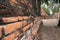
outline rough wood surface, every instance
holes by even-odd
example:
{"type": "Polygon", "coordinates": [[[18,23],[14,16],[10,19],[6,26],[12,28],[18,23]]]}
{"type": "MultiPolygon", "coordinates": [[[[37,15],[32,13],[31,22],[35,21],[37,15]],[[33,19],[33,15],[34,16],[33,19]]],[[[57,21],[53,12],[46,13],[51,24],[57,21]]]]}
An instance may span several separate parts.
{"type": "Polygon", "coordinates": [[[38,21],[34,26],[33,28],[32,26],[32,31],[30,35],[29,35],[27,40],[34,40],[36,35],[37,35],[39,28],[40,27],[42,27],[40,25],[41,21],[38,21]]]}

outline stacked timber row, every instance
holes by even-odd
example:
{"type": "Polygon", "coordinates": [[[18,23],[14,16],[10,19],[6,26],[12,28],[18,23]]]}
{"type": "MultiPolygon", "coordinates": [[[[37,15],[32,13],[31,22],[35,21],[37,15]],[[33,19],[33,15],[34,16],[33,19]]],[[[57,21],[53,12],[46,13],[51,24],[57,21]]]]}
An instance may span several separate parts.
{"type": "Polygon", "coordinates": [[[16,39],[16,40],[20,40],[26,34],[26,31],[27,31],[34,26],[33,25],[36,24],[39,18],[33,18],[35,16],[36,17],[36,16],[40,16],[40,15],[37,15],[37,13],[40,14],[40,6],[37,5],[37,4],[40,4],[38,0],[35,0],[35,1],[34,0],[32,1],[32,0],[0,0],[0,40],[15,40],[16,39]],[[37,5],[37,6],[36,5],[37,5]],[[36,6],[36,7],[35,6],[36,6]],[[36,8],[36,9],[35,8],[36,8]],[[32,16],[32,17],[31,17],[32,16]],[[20,38],[20,39],[19,38],[20,38]]]}
{"type": "Polygon", "coordinates": [[[40,31],[42,24],[42,23],[39,19],[34,25],[32,28],[32,30],[28,38],[26,39],[29,40],[40,40],[37,36],[39,31],[40,31]]]}
{"type": "Polygon", "coordinates": [[[36,16],[40,16],[40,0],[0,0],[0,18],[3,14],[4,18],[6,16],[20,16],[24,15],[31,16],[29,15],[36,16]]]}
{"type": "MultiPolygon", "coordinates": [[[[38,23],[38,26],[37,23],[39,21],[39,18],[34,18],[34,21],[28,19],[30,19],[30,17],[27,16],[8,17],[8,18],[1,18],[0,22],[1,24],[0,24],[0,40],[20,40],[26,34],[26,31],[28,31],[30,28],[34,28],[35,27],[35,29],[32,30],[32,32],[35,32],[34,30],[36,30],[36,34],[39,29],[39,25],[41,25],[39,24],[40,22],[38,23]],[[37,25],[37,26],[36,25],[37,25]],[[36,26],[36,27],[35,26],[36,26]]],[[[32,19],[32,18],[31,18],[32,19]]]]}
{"type": "Polygon", "coordinates": [[[40,19],[41,18],[35,18],[33,26],[30,28],[22,38],[20,36],[21,40],[38,40],[36,36],[37,36],[38,32],[39,32],[42,25],[42,23],[40,19]]]}
{"type": "Polygon", "coordinates": [[[25,16],[21,16],[23,17],[19,16],[17,17],[11,17],[5,18],[1,18],[0,23],[1,23],[0,26],[0,40],[13,40],[18,39],[18,36],[20,36],[24,35],[27,30],[31,27],[32,27],[33,23],[34,22],[30,22],[28,21],[29,17],[25,16]]]}

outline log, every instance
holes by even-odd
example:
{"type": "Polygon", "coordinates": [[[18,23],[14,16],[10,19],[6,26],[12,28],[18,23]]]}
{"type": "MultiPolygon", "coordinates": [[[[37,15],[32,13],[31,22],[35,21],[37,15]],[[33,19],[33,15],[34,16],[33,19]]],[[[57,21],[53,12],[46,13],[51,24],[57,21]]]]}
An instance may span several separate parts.
{"type": "Polygon", "coordinates": [[[22,21],[22,26],[24,27],[29,23],[27,21],[22,21]]]}
{"type": "Polygon", "coordinates": [[[28,29],[32,27],[32,24],[28,24],[26,27],[22,28],[23,32],[27,31],[28,29]]]}
{"type": "Polygon", "coordinates": [[[39,29],[40,29],[41,26],[40,25],[41,21],[39,21],[35,24],[34,25],[32,28],[32,30],[30,34],[27,39],[28,40],[34,40],[37,34],[39,29]]]}
{"type": "Polygon", "coordinates": [[[18,21],[18,18],[16,17],[10,17],[6,18],[2,18],[3,23],[7,23],[14,22],[18,21]]]}
{"type": "Polygon", "coordinates": [[[2,27],[0,25],[0,39],[2,36],[2,27]]]}
{"type": "Polygon", "coordinates": [[[4,37],[4,38],[1,39],[3,40],[13,40],[17,37],[19,36],[17,35],[20,35],[18,30],[15,31],[15,32],[9,35],[4,37]]]}
{"type": "Polygon", "coordinates": [[[21,17],[23,16],[18,16],[16,17],[10,17],[0,18],[0,22],[3,23],[10,23],[20,21],[24,20],[28,20],[29,17],[25,16],[21,17]]]}
{"type": "Polygon", "coordinates": [[[1,26],[3,29],[3,34],[6,35],[22,27],[22,22],[15,22],[17,23],[13,23],[1,26]]]}
{"type": "Polygon", "coordinates": [[[14,34],[12,34],[8,36],[3,38],[1,39],[3,40],[14,40],[14,34]]]}
{"type": "Polygon", "coordinates": [[[27,16],[23,16],[23,20],[26,20],[30,17],[27,16]]]}

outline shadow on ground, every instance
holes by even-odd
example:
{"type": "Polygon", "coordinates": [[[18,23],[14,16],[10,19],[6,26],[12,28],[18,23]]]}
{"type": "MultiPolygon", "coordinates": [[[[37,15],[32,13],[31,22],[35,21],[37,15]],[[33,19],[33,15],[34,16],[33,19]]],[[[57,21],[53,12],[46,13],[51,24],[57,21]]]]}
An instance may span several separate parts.
{"type": "Polygon", "coordinates": [[[56,27],[48,27],[42,26],[38,34],[38,40],[60,40],[60,28],[56,27]]]}

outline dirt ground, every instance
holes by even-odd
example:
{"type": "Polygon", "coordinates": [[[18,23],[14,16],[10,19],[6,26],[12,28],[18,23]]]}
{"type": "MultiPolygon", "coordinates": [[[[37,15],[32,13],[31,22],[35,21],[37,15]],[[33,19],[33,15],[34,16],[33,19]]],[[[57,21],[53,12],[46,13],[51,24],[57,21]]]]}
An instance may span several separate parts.
{"type": "MultiPolygon", "coordinates": [[[[49,27],[44,26],[43,25],[38,33],[37,38],[37,40],[60,40],[60,29],[57,25],[57,27],[53,27],[47,26],[49,27]]],[[[58,13],[54,14],[52,18],[58,18],[58,16],[60,13],[60,12],[57,14],[58,13]]]]}
{"type": "Polygon", "coordinates": [[[38,31],[37,40],[60,40],[60,28],[56,27],[48,27],[42,26],[39,32],[38,31]]]}

